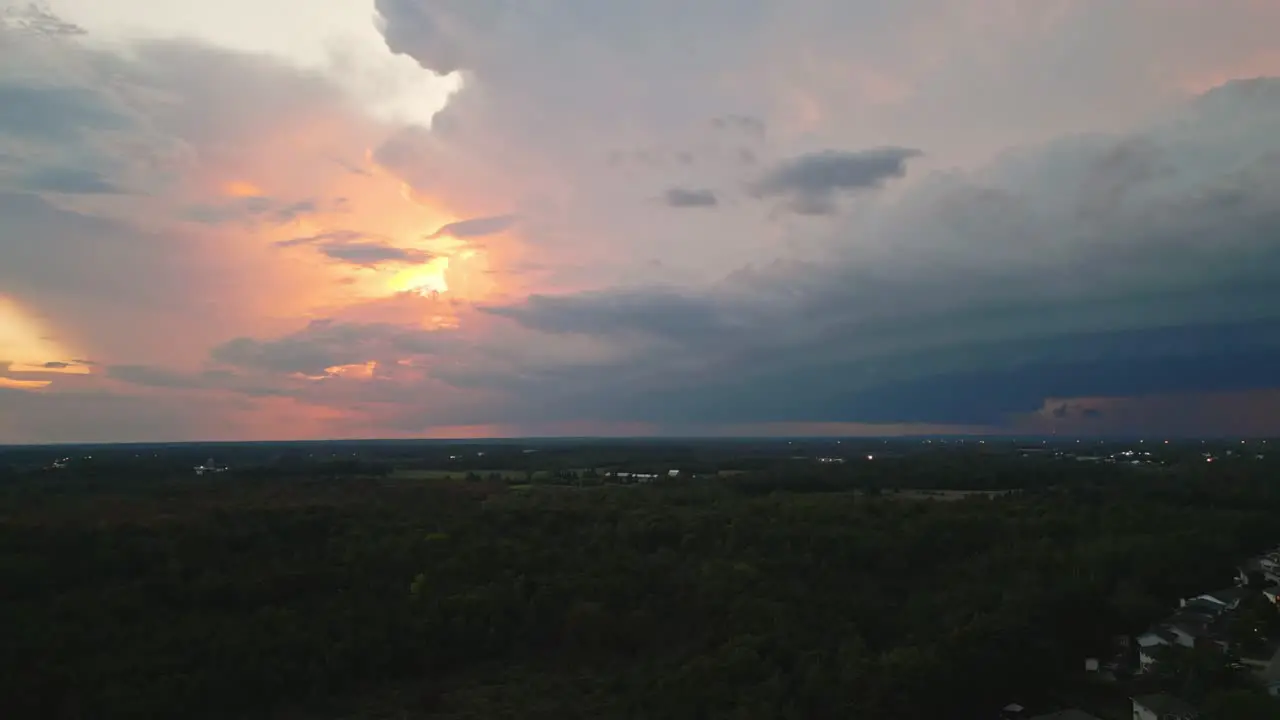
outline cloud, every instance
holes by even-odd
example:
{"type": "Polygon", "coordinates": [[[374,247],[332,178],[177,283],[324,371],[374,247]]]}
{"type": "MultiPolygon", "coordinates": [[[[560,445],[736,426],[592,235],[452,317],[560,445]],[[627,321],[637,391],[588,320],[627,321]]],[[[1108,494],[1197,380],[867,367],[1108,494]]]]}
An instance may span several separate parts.
{"type": "Polygon", "coordinates": [[[72,36],[85,34],[85,30],[76,24],[68,22],[55,14],[46,6],[33,2],[29,2],[24,5],[12,6],[0,8],[0,27],[12,31],[48,37],[59,36],[72,36]]]}
{"type": "Polygon", "coordinates": [[[314,247],[319,252],[329,259],[364,267],[370,267],[385,263],[404,263],[417,264],[429,262],[435,256],[427,251],[395,246],[388,240],[368,237],[353,231],[334,231],[317,235],[293,238],[276,242],[277,247],[285,248],[303,245],[314,247]]]}
{"type": "Polygon", "coordinates": [[[312,321],[302,330],[273,340],[265,341],[249,338],[237,338],[215,347],[211,353],[212,360],[225,365],[284,375],[322,376],[332,368],[380,361],[393,363],[411,357],[435,352],[440,346],[441,333],[385,323],[352,323],[322,319],[312,321]]]}
{"type": "Polygon", "coordinates": [[[554,296],[534,295],[518,305],[481,308],[484,312],[512,319],[531,329],[549,333],[573,333],[589,335],[601,335],[638,333],[654,337],[666,337],[682,340],[705,333],[725,331],[727,323],[717,312],[714,306],[700,299],[668,291],[639,289],[634,291],[613,291],[560,297],[554,296]]]}
{"type": "Polygon", "coordinates": [[[37,193],[42,192],[64,194],[116,194],[124,192],[96,170],[68,168],[41,168],[28,174],[22,178],[21,183],[26,189],[37,193]]]}
{"type": "Polygon", "coordinates": [[[64,141],[78,137],[86,130],[113,130],[123,128],[129,121],[104,104],[100,95],[90,89],[50,87],[44,85],[10,81],[0,84],[0,130],[10,134],[45,141],[64,141]]]}
{"type": "Polygon", "coordinates": [[[653,348],[596,368],[537,378],[511,392],[533,394],[531,403],[588,406],[610,418],[704,423],[801,421],[1002,425],[1056,397],[1242,392],[1280,386],[1280,170],[1277,140],[1266,137],[1280,122],[1280,81],[1231,85],[1208,94],[1143,133],[1072,138],[1013,155],[979,173],[933,177],[868,215],[848,218],[823,262],[783,262],[734,273],[707,294],[673,288],[616,290],[530,300],[488,311],[541,332],[609,337],[649,337],[653,348]]]}
{"type": "Polygon", "coordinates": [[[731,114],[712,118],[712,126],[719,130],[735,131],[759,138],[763,138],[766,133],[766,125],[764,121],[755,117],[731,114]]]}
{"type": "Polygon", "coordinates": [[[239,224],[262,222],[277,224],[287,224],[301,217],[318,211],[319,205],[315,200],[283,201],[261,196],[245,196],[217,205],[200,204],[192,206],[186,209],[183,216],[186,220],[208,225],[239,224]]]}
{"type": "Polygon", "coordinates": [[[517,218],[513,215],[499,215],[495,216],[479,217],[446,224],[427,236],[427,239],[450,237],[458,239],[467,239],[483,237],[497,234],[505,231],[515,224],[517,218]]]}
{"type": "Polygon", "coordinates": [[[58,15],[41,8],[0,14],[0,345],[7,394],[0,438],[171,437],[432,434],[461,426],[533,433],[554,428],[640,428],[645,432],[811,429],[900,432],[916,428],[1162,427],[1156,418],[1186,409],[1186,426],[1243,428],[1225,409],[1236,402],[1260,428],[1266,406],[1242,404],[1270,385],[1276,314],[1277,96],[1274,2],[908,0],[874,8],[863,2],[648,2],[359,0],[316,7],[304,0],[228,0],[224,3],[58,0],[58,15]],[[716,212],[671,212],[668,200],[707,200],[714,196],[716,212]]]}
{"type": "Polygon", "coordinates": [[[921,155],[921,150],[889,147],[855,152],[829,150],[805,155],[786,161],[771,169],[753,185],[753,192],[762,198],[781,197],[787,198],[794,211],[806,214],[827,214],[833,212],[836,194],[863,191],[880,187],[888,180],[903,177],[906,172],[906,161],[921,155]]]}
{"type": "Polygon", "coordinates": [[[157,388],[172,388],[195,389],[206,387],[207,383],[200,376],[188,375],[170,370],[144,365],[120,365],[106,367],[106,375],[111,378],[134,384],[157,388]]]}
{"type": "Polygon", "coordinates": [[[719,203],[714,191],[707,189],[692,189],[675,187],[665,191],[663,198],[667,205],[677,208],[713,207],[719,203]]]}

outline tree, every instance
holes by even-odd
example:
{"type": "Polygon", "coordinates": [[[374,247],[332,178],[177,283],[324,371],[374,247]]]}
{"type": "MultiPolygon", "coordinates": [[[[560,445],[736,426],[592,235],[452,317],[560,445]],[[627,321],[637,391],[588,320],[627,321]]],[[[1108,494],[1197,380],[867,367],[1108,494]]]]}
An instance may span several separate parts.
{"type": "Polygon", "coordinates": [[[1232,690],[1210,694],[1201,705],[1203,720],[1274,720],[1280,717],[1280,701],[1258,691],[1246,690],[1232,690]]]}

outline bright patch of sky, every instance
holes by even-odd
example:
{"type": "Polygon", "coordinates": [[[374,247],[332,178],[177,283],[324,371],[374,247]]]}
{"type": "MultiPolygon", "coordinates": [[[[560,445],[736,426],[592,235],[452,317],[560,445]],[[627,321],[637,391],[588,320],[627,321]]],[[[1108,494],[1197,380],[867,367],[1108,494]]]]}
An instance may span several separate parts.
{"type": "Polygon", "coordinates": [[[89,42],[108,43],[121,40],[191,38],[227,49],[266,55],[297,67],[316,70],[336,79],[362,104],[385,122],[427,125],[461,83],[458,75],[440,76],[426,70],[409,57],[391,53],[379,31],[373,0],[220,0],[211,3],[192,0],[51,0],[47,6],[60,16],[87,29],[89,42]]]}

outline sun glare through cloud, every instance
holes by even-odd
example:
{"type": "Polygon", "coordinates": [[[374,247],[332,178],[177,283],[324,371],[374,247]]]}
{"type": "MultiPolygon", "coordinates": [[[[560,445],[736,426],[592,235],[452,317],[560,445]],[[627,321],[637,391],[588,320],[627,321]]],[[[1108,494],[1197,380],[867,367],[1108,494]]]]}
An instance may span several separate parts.
{"type": "Polygon", "coordinates": [[[399,271],[390,278],[389,287],[392,292],[413,292],[425,296],[448,292],[449,288],[447,276],[451,260],[447,257],[436,257],[419,266],[399,271]]]}
{"type": "Polygon", "coordinates": [[[78,403],[170,415],[122,434],[230,419],[254,432],[423,435],[438,427],[634,426],[713,434],[729,428],[856,428],[858,433],[1089,428],[1223,421],[1216,416],[1139,409],[1236,403],[1265,425],[1264,392],[1280,387],[1280,254],[1274,209],[1280,202],[1280,75],[1273,32],[1280,5],[1243,0],[1121,3],[903,2],[882,13],[861,2],[735,3],[608,3],[415,0],[160,2],[153,0],[0,0],[0,375],[7,395],[56,399],[31,408],[24,435],[112,437],[120,426],[70,412],[78,403]]]}
{"type": "Polygon", "coordinates": [[[1133,718],[1163,708],[1183,718],[1274,720],[1280,668],[1280,485],[1280,358],[1280,0],[0,0],[0,625],[0,718],[36,719],[439,717],[1133,718]],[[1206,622],[1171,636],[1193,608],[1206,622]]]}
{"type": "MultiPolygon", "coordinates": [[[[0,369],[6,366],[11,373],[84,373],[88,370],[82,364],[75,361],[76,354],[53,338],[51,330],[14,300],[0,295],[0,369]]],[[[10,379],[11,386],[43,387],[48,381],[32,379],[10,379]]]]}

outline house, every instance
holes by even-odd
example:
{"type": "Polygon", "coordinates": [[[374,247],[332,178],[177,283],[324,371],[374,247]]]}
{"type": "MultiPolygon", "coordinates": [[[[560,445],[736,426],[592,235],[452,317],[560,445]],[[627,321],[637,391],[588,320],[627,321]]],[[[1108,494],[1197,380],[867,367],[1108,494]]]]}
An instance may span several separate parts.
{"type": "Polygon", "coordinates": [[[1206,600],[1221,606],[1227,610],[1233,610],[1237,608],[1242,600],[1250,593],[1247,589],[1238,587],[1234,587],[1200,595],[1186,601],[1189,603],[1195,600],[1206,600]]]}
{"type": "Polygon", "coordinates": [[[194,470],[196,475],[201,475],[226,472],[229,468],[225,466],[221,466],[215,463],[213,459],[209,459],[205,464],[195,467],[194,470]]]}
{"type": "Polygon", "coordinates": [[[1208,645],[1216,646],[1224,652],[1230,650],[1230,643],[1224,633],[1220,632],[1214,619],[1201,615],[1191,613],[1177,612],[1160,625],[1165,630],[1174,636],[1176,644],[1188,648],[1202,647],[1208,645]]]}
{"type": "Polygon", "coordinates": [[[1007,705],[1002,709],[1000,716],[1000,720],[1024,720],[1027,716],[1025,707],[1015,702],[1007,705]]]}
{"type": "Polygon", "coordinates": [[[1157,660],[1159,652],[1157,648],[1168,647],[1178,644],[1177,636],[1167,630],[1161,629],[1156,629],[1138,636],[1136,640],[1139,650],[1139,666],[1138,671],[1142,673],[1149,672],[1157,660]]]}
{"type": "Polygon", "coordinates": [[[1276,562],[1268,556],[1262,556],[1251,558],[1236,568],[1236,575],[1234,580],[1236,584],[1241,587],[1249,586],[1252,576],[1264,575],[1267,570],[1276,570],[1276,562]]]}
{"type": "Polygon", "coordinates": [[[1248,578],[1251,572],[1260,573],[1267,583],[1280,584],[1280,552],[1271,551],[1246,561],[1237,571],[1236,583],[1243,586],[1248,584],[1248,578]]]}
{"type": "Polygon", "coordinates": [[[1116,672],[1123,664],[1124,659],[1123,656],[1118,656],[1111,661],[1104,663],[1097,657],[1087,657],[1084,662],[1085,672],[1100,680],[1107,682],[1113,682],[1117,680],[1116,672]]]}
{"type": "Polygon", "coordinates": [[[1183,612],[1200,614],[1215,618],[1223,614],[1227,609],[1225,605],[1202,597],[1198,597],[1188,600],[1185,599],[1181,601],[1179,610],[1183,612]]]}
{"type": "Polygon", "coordinates": [[[1051,713],[1036,716],[1028,720],[1101,720],[1095,716],[1078,709],[1071,708],[1058,711],[1051,713]]]}
{"type": "Polygon", "coordinates": [[[1258,679],[1272,697],[1280,697],[1280,650],[1277,650],[1270,660],[1263,669],[1258,672],[1258,679]]]}
{"type": "Polygon", "coordinates": [[[1194,720],[1200,716],[1195,708],[1179,698],[1163,693],[1159,693],[1131,698],[1134,720],[1194,720]]]}

